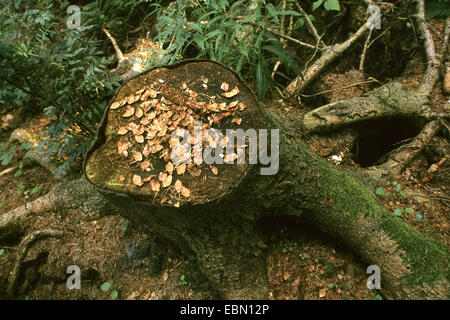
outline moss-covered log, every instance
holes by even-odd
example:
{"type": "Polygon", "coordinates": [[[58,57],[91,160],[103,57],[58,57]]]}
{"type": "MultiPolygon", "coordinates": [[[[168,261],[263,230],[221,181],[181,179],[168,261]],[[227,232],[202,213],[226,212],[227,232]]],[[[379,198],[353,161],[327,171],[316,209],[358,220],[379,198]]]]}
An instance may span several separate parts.
{"type": "Polygon", "coordinates": [[[313,110],[305,114],[303,121],[305,130],[311,132],[323,131],[335,129],[340,126],[349,125],[359,122],[382,118],[405,117],[417,117],[421,116],[425,113],[428,100],[427,95],[406,90],[400,83],[393,82],[378,88],[367,93],[362,96],[346,100],[339,101],[328,104],[313,110]]]}
{"type": "MultiPolygon", "coordinates": [[[[280,162],[278,173],[271,175],[261,175],[260,166],[247,164],[232,170],[233,165],[223,165],[218,175],[211,175],[205,168],[200,166],[201,174],[173,176],[193,192],[188,197],[172,199],[168,190],[165,198],[151,188],[131,180],[137,169],[133,167],[125,174],[117,168],[126,168],[126,161],[109,153],[108,148],[117,149],[110,125],[115,125],[113,110],[107,110],[99,131],[98,138],[85,158],[85,170],[88,180],[98,188],[111,203],[124,209],[122,214],[143,228],[160,233],[197,259],[200,267],[220,292],[223,298],[258,299],[268,299],[268,288],[265,264],[265,246],[256,230],[257,221],[266,214],[302,216],[348,245],[369,265],[374,264],[380,266],[382,279],[381,288],[387,298],[414,299],[446,298],[449,278],[449,261],[448,248],[439,242],[424,236],[382,207],[369,188],[353,176],[332,166],[310,151],[295,133],[296,123],[285,116],[271,110],[261,111],[254,97],[239,77],[228,69],[214,62],[187,61],[167,68],[157,68],[139,76],[135,80],[149,79],[170,70],[168,74],[196,82],[189,74],[193,65],[209,79],[209,88],[219,94],[221,89],[213,87],[225,77],[229,83],[236,82],[241,93],[235,97],[247,105],[250,114],[242,114],[242,125],[254,125],[258,128],[276,128],[280,130],[279,158],[280,162]],[[259,119],[265,120],[260,127],[259,119]],[[234,170],[241,170],[238,176],[234,170]]],[[[119,101],[129,94],[130,84],[139,84],[132,79],[118,93],[114,101],[119,101]]],[[[160,157],[150,156],[155,167],[161,168],[160,157]]]]}

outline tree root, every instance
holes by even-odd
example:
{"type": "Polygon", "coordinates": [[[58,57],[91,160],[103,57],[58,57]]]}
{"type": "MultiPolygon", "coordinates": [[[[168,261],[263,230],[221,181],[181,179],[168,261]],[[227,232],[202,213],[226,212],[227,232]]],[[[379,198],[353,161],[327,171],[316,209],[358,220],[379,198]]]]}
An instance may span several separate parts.
{"type": "Polygon", "coordinates": [[[12,273],[10,277],[8,286],[6,292],[6,296],[9,298],[13,298],[15,291],[17,280],[20,274],[23,261],[29,249],[35,241],[43,238],[50,237],[61,238],[64,234],[64,232],[46,229],[42,230],[35,231],[26,236],[21,242],[17,250],[15,265],[12,273]]]}
{"type": "Polygon", "coordinates": [[[5,234],[7,229],[24,221],[32,215],[38,215],[43,213],[60,209],[81,209],[89,217],[93,219],[102,216],[115,213],[119,210],[113,207],[93,188],[91,184],[87,183],[84,178],[75,180],[61,182],[55,185],[49,193],[31,202],[10,211],[4,214],[0,215],[0,232],[5,234]]]}
{"type": "Polygon", "coordinates": [[[442,123],[439,119],[428,123],[416,137],[411,142],[396,149],[391,152],[387,161],[380,165],[369,168],[366,171],[371,178],[376,181],[380,181],[385,176],[389,175],[396,176],[400,174],[417,156],[431,141],[433,137],[437,134],[442,127],[442,123]]]}

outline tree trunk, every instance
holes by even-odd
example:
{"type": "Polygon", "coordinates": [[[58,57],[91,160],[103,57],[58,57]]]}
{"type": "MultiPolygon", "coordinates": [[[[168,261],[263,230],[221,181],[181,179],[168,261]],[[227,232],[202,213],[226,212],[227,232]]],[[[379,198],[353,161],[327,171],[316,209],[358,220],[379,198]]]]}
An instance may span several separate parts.
{"type": "MultiPolygon", "coordinates": [[[[171,198],[170,192],[153,192],[150,187],[133,185],[131,178],[139,168],[126,169],[134,163],[114,155],[117,151],[115,134],[122,117],[108,108],[99,129],[98,138],[86,156],[84,167],[87,179],[102,193],[109,202],[123,209],[123,215],[143,228],[162,234],[198,260],[200,268],[218,289],[224,299],[268,299],[268,290],[265,251],[265,245],[256,231],[257,222],[264,214],[302,216],[348,245],[369,265],[377,264],[381,270],[381,290],[387,298],[408,299],[446,299],[449,277],[448,264],[449,260],[448,249],[437,241],[426,237],[380,206],[370,189],[349,173],[338,170],[310,151],[295,133],[296,123],[287,117],[271,110],[261,111],[254,96],[238,75],[218,63],[198,60],[185,62],[164,68],[155,68],[130,80],[118,92],[113,101],[118,101],[161,77],[165,79],[165,83],[174,85],[175,78],[179,80],[178,85],[185,81],[192,83],[201,82],[199,72],[209,79],[207,92],[209,96],[220,95],[220,85],[225,78],[231,84],[237,83],[240,93],[234,97],[247,105],[247,109],[234,116],[242,116],[242,128],[276,128],[280,129],[279,158],[279,171],[273,175],[261,175],[260,165],[221,165],[218,176],[210,174],[207,167],[201,167],[201,176],[180,175],[175,178],[190,188],[192,194],[186,198],[171,198]],[[125,177],[119,178],[126,168],[125,177]]],[[[164,169],[164,162],[160,157],[149,155],[156,172],[164,169]]],[[[179,101],[171,107],[176,109],[185,102],[179,101]]],[[[272,153],[278,151],[272,147],[272,153]]]]}

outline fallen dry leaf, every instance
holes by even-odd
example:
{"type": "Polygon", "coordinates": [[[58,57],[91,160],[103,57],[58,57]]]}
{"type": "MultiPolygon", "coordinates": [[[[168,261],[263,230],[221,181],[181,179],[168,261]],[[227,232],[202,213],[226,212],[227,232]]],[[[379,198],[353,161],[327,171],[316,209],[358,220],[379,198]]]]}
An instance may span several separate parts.
{"type": "Polygon", "coordinates": [[[166,171],[170,174],[172,174],[174,170],[174,166],[173,166],[172,162],[168,162],[165,167],[166,171]]]}
{"type": "Polygon", "coordinates": [[[139,135],[135,136],[135,138],[136,142],[141,143],[145,142],[144,141],[144,137],[142,135],[139,135]]]}
{"type": "Polygon", "coordinates": [[[184,174],[186,170],[186,165],[184,162],[182,163],[176,167],[177,174],[180,175],[184,174]]]}
{"type": "Polygon", "coordinates": [[[187,198],[188,197],[190,196],[190,190],[188,188],[184,187],[182,187],[181,192],[182,195],[187,198]]]}
{"type": "Polygon", "coordinates": [[[174,185],[175,190],[179,193],[181,192],[183,186],[181,181],[179,180],[177,180],[174,185]]]}
{"type": "Polygon", "coordinates": [[[130,117],[134,115],[134,113],[135,109],[130,105],[127,105],[126,110],[122,116],[125,117],[130,117]]]}
{"type": "Polygon", "coordinates": [[[141,170],[144,171],[150,171],[147,169],[149,169],[151,164],[150,163],[148,160],[144,160],[146,161],[143,161],[140,165],[141,170]]]}
{"type": "Polygon", "coordinates": [[[320,289],[319,292],[319,297],[322,298],[326,296],[326,289],[320,289]]]}
{"type": "Polygon", "coordinates": [[[128,143],[120,141],[117,142],[118,148],[118,153],[122,156],[127,157],[128,155],[128,143]]]}
{"type": "Polygon", "coordinates": [[[134,175],[133,178],[133,184],[137,185],[138,186],[142,186],[143,184],[141,176],[137,175],[134,175]]]}
{"type": "Polygon", "coordinates": [[[235,86],[231,91],[222,93],[222,95],[228,98],[230,98],[238,94],[239,92],[239,90],[237,86],[235,86]]]}
{"type": "Polygon", "coordinates": [[[121,102],[119,101],[117,101],[112,104],[111,105],[110,109],[114,110],[115,109],[119,108],[121,106],[121,102]]]}
{"type": "Polygon", "coordinates": [[[154,180],[152,180],[151,179],[150,184],[152,191],[157,192],[161,191],[160,190],[160,183],[154,180]]]}
{"type": "Polygon", "coordinates": [[[133,151],[133,157],[135,161],[139,162],[143,160],[143,156],[141,152],[133,151]]]}

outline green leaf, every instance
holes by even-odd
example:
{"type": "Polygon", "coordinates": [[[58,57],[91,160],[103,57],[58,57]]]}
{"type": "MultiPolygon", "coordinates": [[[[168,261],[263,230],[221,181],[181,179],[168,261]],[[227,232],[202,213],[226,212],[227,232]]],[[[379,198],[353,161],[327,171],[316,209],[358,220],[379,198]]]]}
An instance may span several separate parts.
{"type": "Polygon", "coordinates": [[[273,5],[274,4],[268,3],[266,6],[266,7],[269,12],[270,16],[272,16],[275,20],[278,25],[280,23],[278,17],[277,11],[273,5]]]}
{"type": "Polygon", "coordinates": [[[325,9],[329,11],[333,10],[336,11],[340,11],[340,5],[338,0],[326,0],[324,4],[325,9]]]}
{"type": "Polygon", "coordinates": [[[0,249],[0,257],[4,252],[5,250],[4,249],[0,249]]]}
{"type": "Polygon", "coordinates": [[[399,192],[401,191],[401,187],[398,183],[395,187],[395,189],[398,193],[399,192]]]}
{"type": "Polygon", "coordinates": [[[43,185],[44,184],[41,184],[35,187],[30,191],[30,195],[34,194],[38,192],[42,189],[43,185]]]}
{"type": "Polygon", "coordinates": [[[376,194],[379,195],[383,195],[385,194],[385,190],[381,187],[378,187],[376,190],[376,194]]]}
{"type": "Polygon", "coordinates": [[[402,216],[403,214],[403,210],[401,209],[395,209],[394,211],[394,215],[398,216],[402,216]]]}
{"type": "Polygon", "coordinates": [[[264,67],[265,63],[264,59],[265,58],[261,57],[258,62],[256,70],[256,74],[257,94],[259,99],[263,100],[266,92],[267,86],[267,85],[264,67]]]}
{"type": "Polygon", "coordinates": [[[103,292],[104,292],[108,291],[111,287],[112,283],[111,285],[111,282],[106,282],[102,284],[101,287],[100,287],[103,292]]]}
{"type": "Polygon", "coordinates": [[[114,300],[118,297],[118,291],[114,289],[114,291],[113,289],[110,295],[111,299],[114,300]]]}
{"type": "Polygon", "coordinates": [[[414,210],[413,208],[409,208],[409,207],[405,209],[405,212],[409,214],[411,214],[415,211],[414,210]]]}
{"type": "Polygon", "coordinates": [[[123,223],[123,232],[126,232],[127,228],[128,228],[129,222],[128,220],[124,220],[123,223]]]}
{"type": "Polygon", "coordinates": [[[323,1],[324,0],[318,0],[314,2],[312,6],[312,10],[314,11],[319,7],[322,5],[323,1]]]}
{"type": "Polygon", "coordinates": [[[32,142],[25,142],[21,144],[20,147],[21,150],[30,150],[34,145],[34,143],[32,142]]]}
{"type": "Polygon", "coordinates": [[[20,169],[18,169],[15,174],[14,176],[17,177],[21,176],[23,173],[24,172],[20,169]]]}

